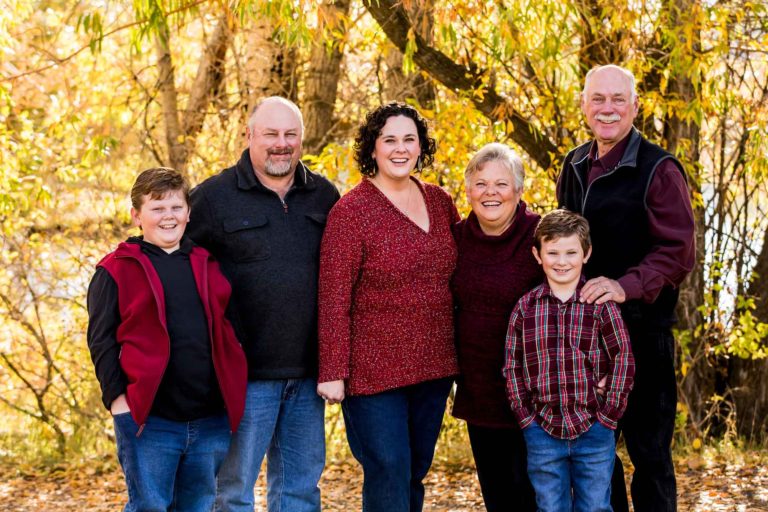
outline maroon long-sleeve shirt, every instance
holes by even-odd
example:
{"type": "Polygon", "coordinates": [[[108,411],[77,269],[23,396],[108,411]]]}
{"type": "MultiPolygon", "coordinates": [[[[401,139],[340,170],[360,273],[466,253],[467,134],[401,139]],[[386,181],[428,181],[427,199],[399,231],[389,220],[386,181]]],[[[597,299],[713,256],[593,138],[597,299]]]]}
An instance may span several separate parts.
{"type": "MultiPolygon", "coordinates": [[[[647,303],[653,303],[665,285],[679,286],[695,264],[695,246],[690,242],[694,235],[693,213],[690,203],[687,199],[688,189],[684,178],[673,162],[669,159],[662,162],[656,170],[647,192],[646,198],[649,227],[651,238],[665,242],[657,245],[637,266],[629,268],[618,280],[625,292],[627,300],[639,299],[647,303]]],[[[597,158],[597,144],[593,142],[588,159],[589,168],[588,184],[617,166],[625,152],[631,133],[601,158],[597,158]]],[[[558,180],[558,197],[563,197],[563,192],[560,188],[562,182],[558,180]]]]}
{"type": "Polygon", "coordinates": [[[517,427],[517,422],[511,411],[506,393],[506,385],[500,369],[504,366],[504,346],[509,318],[513,308],[522,295],[542,282],[544,275],[531,250],[534,241],[533,233],[541,217],[527,209],[525,203],[520,201],[512,224],[501,235],[485,235],[474,212],[453,227],[458,250],[458,260],[452,283],[456,310],[456,342],[461,374],[458,379],[453,411],[453,415],[475,425],[490,427],[517,427]]]}

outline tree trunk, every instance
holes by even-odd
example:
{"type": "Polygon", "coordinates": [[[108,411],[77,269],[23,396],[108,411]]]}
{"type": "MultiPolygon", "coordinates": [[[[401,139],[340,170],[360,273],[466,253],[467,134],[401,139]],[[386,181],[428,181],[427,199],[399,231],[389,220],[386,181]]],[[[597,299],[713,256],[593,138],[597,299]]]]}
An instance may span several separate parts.
{"type": "MultiPolygon", "coordinates": [[[[736,424],[739,434],[754,441],[763,442],[768,434],[768,368],[768,359],[743,359],[732,356],[729,362],[729,383],[736,413],[736,424]]],[[[755,308],[752,313],[759,322],[768,323],[768,256],[768,228],[763,236],[762,247],[753,270],[754,276],[748,288],[748,295],[755,300],[755,308]]]]}
{"type": "Polygon", "coordinates": [[[768,434],[768,385],[768,361],[764,359],[743,359],[733,356],[730,360],[728,379],[735,416],[737,433],[748,440],[757,443],[764,443],[768,434]]]}
{"type": "Polygon", "coordinates": [[[165,132],[169,164],[161,163],[183,172],[186,166],[187,152],[185,141],[185,137],[180,124],[174,69],[170,48],[170,33],[166,23],[162,22],[155,37],[155,44],[158,61],[158,88],[165,127],[165,132]]]}
{"type": "Polygon", "coordinates": [[[183,117],[183,128],[186,136],[188,152],[192,152],[194,144],[194,138],[203,127],[209,103],[217,103],[225,73],[225,57],[231,38],[231,32],[228,22],[228,17],[225,13],[219,19],[216,27],[205,49],[199,64],[198,70],[183,117]]]}
{"type": "Polygon", "coordinates": [[[202,129],[208,106],[215,99],[221,87],[225,73],[224,62],[230,39],[230,33],[226,14],[221,16],[201,58],[196,77],[191,89],[186,108],[180,113],[178,95],[175,83],[174,65],[170,49],[170,32],[165,21],[158,29],[155,39],[159,72],[158,87],[165,126],[165,137],[168,150],[168,159],[172,167],[184,173],[190,154],[194,153],[195,137],[202,129]]]}
{"type": "MultiPolygon", "coordinates": [[[[682,379],[680,400],[687,406],[692,424],[699,431],[707,415],[707,405],[714,393],[716,376],[709,357],[710,335],[701,328],[704,320],[698,309],[704,302],[705,214],[703,207],[697,205],[693,211],[695,228],[696,262],[694,268],[680,287],[680,297],[677,307],[678,329],[687,333],[688,346],[681,362],[688,369],[682,379]]],[[[693,79],[700,83],[700,77],[692,77],[688,66],[683,63],[689,59],[693,60],[700,49],[700,36],[697,19],[698,0],[668,0],[664,6],[667,26],[675,34],[675,27],[695,27],[689,32],[676,34],[679,40],[674,43],[689,50],[678,56],[679,63],[664,62],[665,66],[673,70],[666,93],[671,98],[689,104],[697,98],[693,79]],[[687,37],[694,38],[688,42],[687,37]]],[[[679,157],[686,168],[689,189],[697,196],[701,193],[696,167],[700,157],[700,128],[693,120],[680,118],[674,110],[664,119],[663,144],[670,153],[679,157]]],[[[661,72],[660,68],[651,73],[652,78],[661,72]]]]}
{"type": "Polygon", "coordinates": [[[263,98],[276,95],[296,101],[297,97],[296,76],[297,68],[296,51],[276,41],[271,20],[264,16],[246,19],[241,29],[243,44],[246,49],[242,66],[241,82],[242,86],[242,96],[245,100],[246,118],[250,116],[251,111],[258,101],[263,98]]]}
{"type": "Polygon", "coordinates": [[[626,41],[622,30],[618,29],[606,30],[605,15],[612,8],[612,3],[604,0],[589,0],[576,4],[581,19],[582,39],[579,50],[579,64],[585,73],[595,66],[610,64],[619,64],[623,62],[627,52],[628,41],[626,41]]]}
{"type": "Polygon", "coordinates": [[[333,136],[334,120],[333,116],[343,52],[342,39],[332,39],[330,32],[334,28],[343,33],[346,31],[346,17],[349,11],[351,0],[341,0],[331,1],[327,0],[318,6],[319,11],[318,18],[328,24],[318,24],[307,73],[305,79],[303,110],[305,120],[304,147],[305,153],[318,155],[333,136]]]}

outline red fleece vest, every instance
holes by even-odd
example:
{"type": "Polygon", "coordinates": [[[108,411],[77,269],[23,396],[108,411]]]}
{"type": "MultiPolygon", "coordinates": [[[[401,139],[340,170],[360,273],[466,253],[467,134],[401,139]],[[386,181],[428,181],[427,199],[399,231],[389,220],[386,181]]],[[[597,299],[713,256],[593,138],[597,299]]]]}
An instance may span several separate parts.
{"type": "MultiPolygon", "coordinates": [[[[120,364],[128,380],[126,397],[133,418],[139,426],[145,423],[167,365],[170,353],[170,341],[166,323],[164,292],[160,279],[149,259],[137,244],[123,242],[97,265],[107,270],[117,284],[121,322],[117,330],[117,340],[121,345],[120,364]]],[[[221,273],[218,265],[204,248],[195,246],[189,256],[195,281],[206,315],[214,367],[232,430],[236,431],[244,410],[247,381],[247,365],[245,356],[231,325],[224,315],[231,293],[230,284],[221,273]]]]}

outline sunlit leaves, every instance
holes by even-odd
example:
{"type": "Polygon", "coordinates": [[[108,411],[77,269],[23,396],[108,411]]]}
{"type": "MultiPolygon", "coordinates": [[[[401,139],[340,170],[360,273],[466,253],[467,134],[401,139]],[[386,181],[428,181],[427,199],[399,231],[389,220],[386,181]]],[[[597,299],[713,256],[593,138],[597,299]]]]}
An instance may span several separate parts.
{"type": "MultiPolygon", "coordinates": [[[[39,327],[62,362],[61,372],[52,371],[50,406],[68,434],[76,400],[94,401],[94,391],[82,340],[84,287],[96,260],[129,231],[127,192],[138,171],[165,162],[168,154],[157,93],[158,71],[152,48],[153,37],[167,28],[173,62],[179,112],[186,110],[204,47],[223,14],[234,35],[227,47],[216,101],[205,105],[203,127],[195,135],[180,134],[181,140],[195,142],[186,169],[194,184],[236,161],[242,148],[248,77],[243,66],[252,44],[242,29],[260,21],[277,44],[291,48],[298,68],[297,101],[305,102],[303,86],[315,27],[324,26],[327,47],[340,46],[344,53],[329,145],[307,162],[345,191],[361,180],[353,155],[353,137],[366,112],[385,101],[392,45],[361,2],[353,2],[348,17],[329,19],[318,13],[317,3],[304,0],[96,0],[79,2],[6,2],[12,9],[0,12],[0,219],[4,236],[0,289],[13,298],[22,319],[34,320],[34,305],[46,313],[39,327]]],[[[701,155],[695,160],[696,139],[682,136],[674,149],[689,171],[695,206],[706,209],[706,294],[698,310],[707,322],[680,336],[686,375],[693,364],[686,349],[694,336],[708,340],[707,358],[714,353],[752,357],[761,353],[765,326],[753,316],[745,291],[765,227],[765,179],[768,172],[768,112],[766,108],[766,4],[746,1],[689,2],[691,9],[669,9],[675,3],[644,0],[627,2],[534,0],[435,2],[433,46],[465,68],[473,86],[459,92],[437,86],[434,105],[420,106],[439,145],[434,166],[423,173],[424,180],[442,185],[466,214],[463,174],[468,159],[485,143],[499,141],[513,145],[516,115],[548,141],[548,170],[537,167],[535,151],[521,152],[527,172],[524,200],[539,212],[554,207],[554,179],[564,153],[590,136],[578,107],[579,92],[586,67],[612,59],[631,68],[638,77],[641,111],[638,123],[654,141],[662,142],[673,118],[696,129],[701,155]],[[472,103],[489,97],[494,90],[504,99],[489,115],[482,115],[472,103]],[[675,89],[682,79],[690,80],[694,93],[690,98],[675,89]]],[[[40,346],[6,308],[0,312],[1,349],[16,354],[44,384],[46,362],[40,346]]],[[[26,407],[34,397],[6,368],[0,371],[0,389],[26,407]]],[[[409,77],[428,75],[414,64],[417,30],[410,30],[401,69],[409,77]]],[[[406,10],[422,0],[404,1],[406,10]]]]}

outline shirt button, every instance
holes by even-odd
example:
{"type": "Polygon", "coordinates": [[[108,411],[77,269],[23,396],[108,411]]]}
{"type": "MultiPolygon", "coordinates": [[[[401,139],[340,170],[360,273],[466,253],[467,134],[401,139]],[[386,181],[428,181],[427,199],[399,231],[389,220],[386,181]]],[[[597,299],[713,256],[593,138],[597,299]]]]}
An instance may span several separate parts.
{"type": "Polygon", "coordinates": [[[247,220],[243,220],[242,223],[242,225],[247,226],[249,225],[249,221],[247,220]]]}

